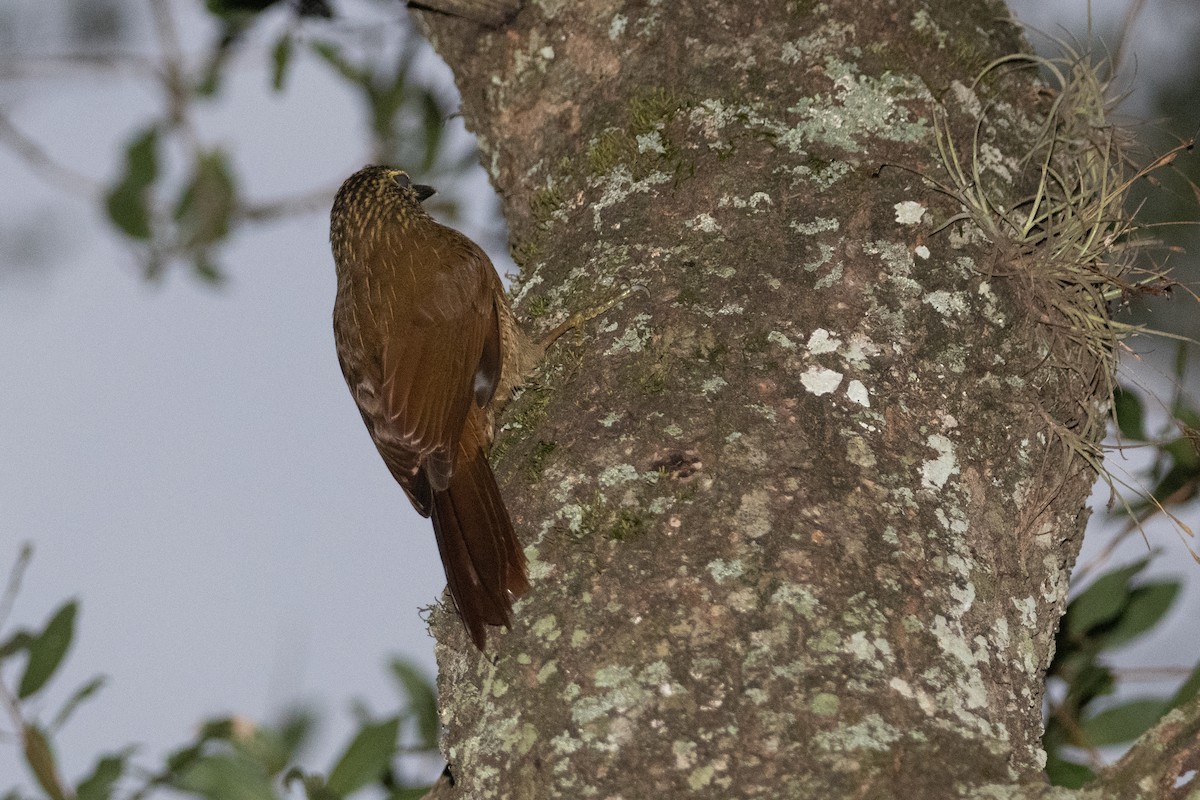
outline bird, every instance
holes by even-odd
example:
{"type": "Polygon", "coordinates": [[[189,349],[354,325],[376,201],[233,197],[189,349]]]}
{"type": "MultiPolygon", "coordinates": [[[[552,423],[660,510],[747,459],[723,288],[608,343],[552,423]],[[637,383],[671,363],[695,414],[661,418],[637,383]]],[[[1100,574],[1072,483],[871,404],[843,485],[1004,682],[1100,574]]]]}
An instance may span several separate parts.
{"type": "Polygon", "coordinates": [[[346,179],[336,194],[330,217],[330,241],[338,279],[332,321],[337,355],[347,385],[380,456],[417,511],[432,523],[450,594],[470,638],[482,653],[486,644],[486,625],[511,627],[513,601],[529,591],[525,557],[488,459],[496,414],[544,352],[549,340],[538,343],[520,329],[496,270],[485,252],[467,236],[434,220],[421,204],[435,193],[432,187],[414,183],[404,170],[376,164],[361,169],[346,179]]]}

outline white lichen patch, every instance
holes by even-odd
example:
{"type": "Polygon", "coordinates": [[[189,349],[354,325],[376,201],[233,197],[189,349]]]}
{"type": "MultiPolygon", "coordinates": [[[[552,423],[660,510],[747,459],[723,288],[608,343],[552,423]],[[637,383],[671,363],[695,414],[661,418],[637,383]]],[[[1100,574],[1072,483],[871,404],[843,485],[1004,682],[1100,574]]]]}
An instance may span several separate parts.
{"type": "Polygon", "coordinates": [[[905,244],[879,240],[864,243],[863,248],[864,253],[880,256],[886,268],[885,273],[887,279],[907,294],[918,294],[922,288],[910,278],[914,264],[911,251],[905,244]]]}
{"type": "Polygon", "coordinates": [[[983,311],[985,318],[1002,327],[1006,325],[1007,319],[1006,315],[998,309],[998,300],[992,289],[991,285],[987,280],[980,283],[976,293],[984,300],[984,307],[983,311]]]}
{"type": "Polygon", "coordinates": [[[815,395],[820,396],[833,392],[837,389],[844,377],[842,373],[827,368],[813,365],[809,367],[800,377],[802,385],[810,392],[815,395]]]}
{"type": "Polygon", "coordinates": [[[610,356],[622,352],[636,353],[642,351],[650,336],[649,323],[651,318],[648,314],[642,313],[634,317],[631,324],[614,343],[605,350],[605,355],[610,356]]]}
{"type": "Polygon", "coordinates": [[[651,152],[659,154],[666,154],[666,149],[659,131],[655,130],[647,133],[636,136],[637,149],[639,153],[646,153],[651,152]]]}
{"type": "Polygon", "coordinates": [[[532,629],[534,635],[547,641],[553,641],[559,638],[562,632],[558,626],[556,616],[551,613],[540,618],[533,624],[532,629]]]}
{"type": "Polygon", "coordinates": [[[707,564],[706,568],[715,581],[720,584],[744,574],[745,570],[745,566],[740,560],[726,561],[722,559],[717,559],[707,564]]]}
{"type": "Polygon", "coordinates": [[[795,349],[796,345],[791,339],[781,332],[772,330],[767,337],[767,341],[771,343],[776,344],[785,349],[795,349]]]}
{"type": "Polygon", "coordinates": [[[961,583],[956,582],[949,585],[948,590],[951,597],[955,602],[958,615],[965,614],[973,606],[976,595],[975,585],[970,579],[970,565],[960,556],[951,554],[946,556],[946,564],[960,576],[961,583]]]}
{"type": "Polygon", "coordinates": [[[931,37],[937,42],[937,46],[939,50],[945,49],[949,34],[934,22],[932,17],[926,9],[920,9],[913,16],[910,26],[916,31],[926,34],[931,37]]]}
{"type": "Polygon", "coordinates": [[[780,60],[786,64],[797,64],[813,58],[815,54],[841,50],[848,43],[854,32],[854,26],[848,23],[837,21],[832,21],[823,25],[807,36],[783,43],[780,54],[780,60]]]}
{"type": "Polygon", "coordinates": [[[920,245],[913,249],[914,254],[923,260],[928,260],[931,254],[929,248],[924,245],[920,245]]]}
{"type": "Polygon", "coordinates": [[[772,605],[785,605],[792,608],[803,618],[810,618],[820,605],[820,601],[812,591],[800,584],[785,584],[776,591],[769,600],[772,605]]]}
{"type": "Polygon", "coordinates": [[[616,41],[625,31],[628,21],[627,17],[621,14],[615,14],[610,23],[608,33],[610,40],[616,41]]]}
{"type": "Polygon", "coordinates": [[[814,354],[822,354],[836,351],[841,344],[841,340],[827,330],[822,328],[818,328],[812,332],[807,343],[807,347],[810,352],[814,354]]]}
{"type": "Polygon", "coordinates": [[[707,213],[701,213],[695,217],[684,222],[685,227],[707,233],[715,233],[720,231],[720,228],[714,217],[707,213]]]}
{"type": "Polygon", "coordinates": [[[662,696],[662,685],[668,685],[671,694],[685,693],[686,689],[678,683],[671,680],[670,671],[664,662],[659,661],[647,665],[635,676],[629,666],[615,665],[601,668],[596,671],[594,679],[595,687],[601,692],[580,698],[572,707],[571,715],[575,724],[582,725],[613,714],[639,714],[652,708],[655,695],[662,696]]]}
{"type": "Polygon", "coordinates": [[[826,75],[834,81],[834,96],[803,97],[787,111],[801,116],[800,122],[777,133],[776,140],[794,154],[803,154],[811,143],[819,143],[852,152],[861,152],[859,140],[870,137],[906,142],[918,141],[928,135],[928,126],[925,120],[914,115],[901,101],[912,99],[932,100],[921,81],[889,72],[877,77],[860,74],[855,64],[827,56],[824,64],[826,75]]]}
{"type": "Polygon", "coordinates": [[[793,176],[792,186],[796,186],[802,183],[806,184],[813,191],[826,191],[853,171],[853,167],[847,162],[834,160],[816,169],[806,165],[776,167],[775,172],[784,172],[793,176]]]}
{"type": "Polygon", "coordinates": [[[717,392],[728,384],[722,377],[718,376],[704,381],[701,386],[701,391],[705,396],[709,396],[717,392]]]}
{"type": "Polygon", "coordinates": [[[1035,599],[1031,597],[1027,597],[1022,599],[1013,598],[1011,602],[1021,616],[1021,623],[1028,630],[1038,630],[1037,604],[1035,599]]]}
{"type": "Polygon", "coordinates": [[[831,717],[837,714],[840,704],[840,700],[836,695],[826,692],[821,692],[814,695],[810,703],[810,707],[814,714],[821,716],[831,717]]]}
{"type": "Polygon", "coordinates": [[[817,748],[830,752],[841,752],[868,751],[885,752],[897,741],[901,739],[902,734],[896,727],[888,723],[878,714],[872,712],[853,725],[846,726],[834,731],[824,732],[813,737],[813,743],[817,748]]]}
{"type": "Polygon", "coordinates": [[[598,475],[598,482],[601,487],[610,487],[637,480],[638,474],[636,468],[629,464],[616,464],[605,469],[598,475]]]}
{"type": "MultiPolygon", "coordinates": [[[[805,271],[813,272],[831,261],[834,251],[831,245],[822,242],[817,244],[819,252],[819,256],[815,259],[805,262],[802,266],[805,271]]],[[[841,275],[841,265],[836,265],[833,271],[841,275]]]]}
{"type": "Polygon", "coordinates": [[[937,693],[939,704],[944,711],[948,711],[969,729],[991,736],[1008,736],[1003,729],[993,725],[982,716],[970,710],[987,708],[988,702],[987,688],[979,665],[989,662],[989,643],[982,637],[977,637],[973,643],[967,639],[959,621],[951,621],[939,614],[935,616],[930,632],[945,655],[952,660],[947,674],[929,676],[940,687],[937,693]]]}
{"type": "Polygon", "coordinates": [[[960,292],[951,292],[943,290],[936,290],[927,294],[922,298],[923,302],[931,306],[943,316],[947,317],[965,313],[968,308],[965,295],[960,292]]]}
{"type": "Polygon", "coordinates": [[[989,143],[982,143],[979,147],[978,163],[981,169],[993,172],[1006,183],[1011,183],[1013,172],[1020,169],[1019,163],[1014,159],[1007,159],[998,148],[989,143]]]}
{"type": "Polygon", "coordinates": [[[856,332],[851,335],[841,354],[851,366],[861,369],[866,368],[869,364],[869,359],[879,354],[880,350],[866,335],[860,332],[856,332]]]}
{"type": "Polygon", "coordinates": [[[615,412],[611,412],[599,420],[599,423],[606,428],[611,427],[621,419],[621,415],[615,412]]]}
{"type": "Polygon", "coordinates": [[[632,194],[650,192],[654,186],[670,181],[671,177],[663,172],[654,172],[639,180],[635,181],[627,166],[622,164],[615,167],[611,173],[603,178],[593,179],[604,186],[603,194],[592,206],[594,221],[594,229],[599,232],[602,228],[601,212],[621,202],[632,194]]]}
{"type": "Polygon", "coordinates": [[[895,221],[900,224],[905,225],[916,225],[920,223],[926,213],[926,209],[921,203],[909,200],[896,203],[893,207],[895,211],[895,221]]]}
{"type": "Polygon", "coordinates": [[[921,467],[922,487],[927,488],[941,489],[952,475],[959,473],[959,468],[954,445],[952,441],[943,435],[939,434],[931,434],[926,441],[927,446],[939,453],[936,458],[924,461],[921,467]]]}
{"type": "Polygon", "coordinates": [[[696,754],[697,746],[695,742],[676,740],[672,745],[672,751],[674,758],[676,769],[682,770],[692,768],[696,764],[697,758],[696,754]]]}
{"type": "Polygon", "coordinates": [[[756,213],[761,213],[767,210],[772,206],[773,202],[768,194],[760,191],[754,193],[748,198],[725,195],[720,198],[717,203],[718,208],[732,207],[739,210],[748,209],[756,213]]]}
{"type": "Polygon", "coordinates": [[[569,530],[576,533],[582,531],[583,511],[582,506],[575,504],[567,504],[560,508],[555,516],[566,523],[569,530]]]}
{"type": "Polygon", "coordinates": [[[808,223],[801,223],[796,221],[790,222],[790,227],[797,232],[803,235],[814,235],[828,231],[838,231],[840,223],[837,218],[827,218],[819,217],[808,223]]]}
{"type": "Polygon", "coordinates": [[[869,639],[864,631],[858,631],[850,636],[845,646],[846,650],[858,660],[868,662],[875,667],[879,667],[882,663],[892,661],[892,651],[889,643],[881,638],[869,639]]]}
{"type": "MultiPolygon", "coordinates": [[[[745,204],[752,210],[764,210],[773,205],[773,202],[768,194],[760,191],[752,194],[745,204]]],[[[734,205],[739,208],[739,199],[735,198],[734,205]]]]}
{"type": "Polygon", "coordinates": [[[860,381],[856,379],[850,381],[847,387],[847,395],[849,399],[857,404],[866,408],[870,408],[871,404],[869,394],[864,384],[860,381]]]}
{"type": "Polygon", "coordinates": [[[982,111],[982,104],[974,90],[956,79],[951,84],[950,89],[956,100],[963,107],[967,114],[973,117],[978,117],[982,111]]]}

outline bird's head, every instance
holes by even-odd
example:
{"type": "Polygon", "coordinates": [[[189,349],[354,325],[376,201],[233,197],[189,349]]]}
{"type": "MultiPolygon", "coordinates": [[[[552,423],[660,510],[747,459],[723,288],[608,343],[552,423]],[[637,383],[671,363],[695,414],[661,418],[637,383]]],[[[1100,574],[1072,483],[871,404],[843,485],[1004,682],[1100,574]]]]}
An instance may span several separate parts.
{"type": "Polygon", "coordinates": [[[332,229],[336,231],[341,226],[358,227],[368,225],[382,217],[392,217],[399,215],[401,219],[424,214],[420,204],[436,192],[432,187],[414,183],[405,171],[390,166],[375,165],[362,168],[345,180],[337,192],[331,214],[332,229]]]}

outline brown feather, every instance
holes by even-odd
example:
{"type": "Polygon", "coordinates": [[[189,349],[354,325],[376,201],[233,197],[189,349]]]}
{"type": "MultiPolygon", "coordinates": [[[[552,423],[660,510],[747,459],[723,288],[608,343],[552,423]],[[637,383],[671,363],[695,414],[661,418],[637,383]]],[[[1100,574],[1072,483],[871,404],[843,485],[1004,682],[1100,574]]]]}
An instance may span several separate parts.
{"type": "Polygon", "coordinates": [[[487,458],[494,407],[504,402],[529,362],[529,345],[510,314],[500,281],[486,255],[465,236],[434,221],[422,209],[419,196],[404,173],[384,167],[368,167],[348,179],[338,193],[331,217],[331,238],[338,275],[333,327],[339,362],[372,439],[389,470],[421,515],[431,516],[452,597],[476,646],[485,647],[485,625],[509,625],[513,600],[528,590],[524,557],[487,458]]]}

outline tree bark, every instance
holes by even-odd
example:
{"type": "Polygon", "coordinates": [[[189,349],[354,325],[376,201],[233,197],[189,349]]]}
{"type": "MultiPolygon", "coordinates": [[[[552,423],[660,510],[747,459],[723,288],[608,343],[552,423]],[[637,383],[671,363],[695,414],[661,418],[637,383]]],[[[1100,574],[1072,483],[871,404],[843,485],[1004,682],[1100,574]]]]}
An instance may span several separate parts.
{"type": "Polygon", "coordinates": [[[1031,73],[972,87],[985,64],[1024,47],[1001,2],[921,0],[744,3],[530,0],[499,31],[439,15],[418,15],[457,77],[465,115],[503,202],[521,275],[514,296],[531,327],[542,329],[635,283],[648,288],[588,325],[584,336],[558,344],[504,418],[494,461],[530,561],[531,593],[517,604],[514,628],[490,635],[490,660],[473,651],[455,620],[436,615],[444,743],[456,784],[438,786],[435,796],[474,798],[641,797],[840,797],[1077,796],[1045,785],[1040,742],[1043,685],[1095,474],[1054,431],[1097,431],[1080,421],[1101,406],[1088,375],[1111,366],[1102,358],[1073,370],[1054,366],[1036,309],[997,243],[938,225],[963,209],[920,176],[945,177],[935,141],[935,111],[947,108],[970,147],[973,109],[990,102],[1002,118],[992,179],[1008,181],[1015,196],[1029,188],[1020,164],[1045,103],[1031,73]]]}

